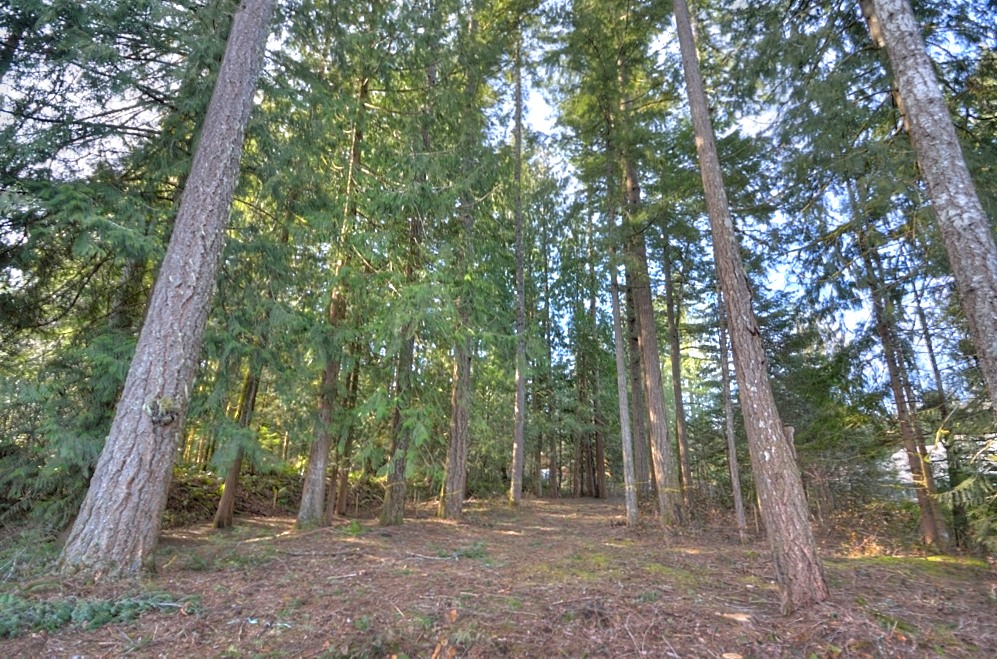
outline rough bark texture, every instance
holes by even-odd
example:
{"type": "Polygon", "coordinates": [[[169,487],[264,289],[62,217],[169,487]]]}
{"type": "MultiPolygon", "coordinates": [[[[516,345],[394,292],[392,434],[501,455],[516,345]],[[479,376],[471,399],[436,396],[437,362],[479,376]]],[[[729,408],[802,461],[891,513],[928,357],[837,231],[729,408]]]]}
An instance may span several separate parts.
{"type": "Polygon", "coordinates": [[[176,448],[181,433],[222,248],[232,199],[239,174],[241,151],[273,11],[273,0],[245,0],[235,17],[167,252],[164,258],[112,426],[81,509],[60,557],[59,568],[63,574],[79,572],[108,577],[131,576],[154,568],[154,556],[176,448]]]}
{"type": "Polygon", "coordinates": [[[650,452],[650,445],[647,429],[647,411],[643,389],[643,373],[632,288],[628,285],[624,288],[624,297],[627,312],[626,323],[626,337],[628,348],[628,372],[631,386],[632,406],[631,420],[634,455],[635,483],[639,499],[649,499],[654,491],[650,452]]]}
{"type": "MultiPolygon", "coordinates": [[[[630,261],[628,265],[630,287],[633,291],[639,341],[639,348],[644,378],[643,387],[647,407],[651,452],[661,521],[666,526],[681,524],[683,520],[681,493],[669,431],[669,422],[665,404],[656,326],[654,318],[645,239],[641,232],[630,237],[628,244],[630,261]]],[[[625,194],[628,212],[632,217],[640,203],[640,191],[635,167],[630,159],[624,161],[625,179],[625,194]]]]}
{"type": "MultiPolygon", "coordinates": [[[[930,59],[908,0],[870,0],[874,13],[870,21],[871,31],[878,44],[885,45],[909,125],[909,130],[920,168],[936,213],[961,301],[976,345],[979,362],[992,401],[997,400],[997,246],[968,169],[930,59]]],[[[868,15],[869,0],[865,0],[863,8],[868,15]]]]}
{"type": "Polygon", "coordinates": [[[751,294],[730,215],[687,5],[684,0],[675,0],[674,7],[685,77],[713,240],[715,262],[724,299],[733,347],[737,381],[760,505],[774,559],[784,613],[828,599],[828,591],[809,520],[808,508],[800,474],[778,413],[768,377],[766,359],[758,325],[751,304],[751,294]]]}
{"type": "MultiPolygon", "coordinates": [[[[235,502],[237,494],[239,477],[244,454],[243,447],[239,446],[233,460],[228,469],[218,507],[213,520],[213,526],[219,529],[230,528],[233,524],[235,502]]],[[[260,383],[260,373],[251,370],[247,373],[241,393],[237,411],[237,425],[241,428],[248,428],[252,418],[260,383]]]]}
{"type": "Polygon", "coordinates": [[[675,423],[679,462],[679,471],[684,505],[689,509],[692,482],[682,389],[681,353],[676,304],[675,287],[669,254],[666,248],[663,261],[666,295],[666,313],[668,325],[670,361],[675,409],[675,423]]]}

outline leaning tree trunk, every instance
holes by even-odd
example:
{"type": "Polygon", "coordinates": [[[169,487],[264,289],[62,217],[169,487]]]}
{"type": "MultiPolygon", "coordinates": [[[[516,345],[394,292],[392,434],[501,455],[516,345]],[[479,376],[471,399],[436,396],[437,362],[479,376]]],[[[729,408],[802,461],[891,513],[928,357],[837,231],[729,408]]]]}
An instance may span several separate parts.
{"type": "Polygon", "coordinates": [[[685,77],[712,234],[716,266],[725,304],[734,352],[736,375],[761,509],[774,559],[784,613],[828,599],[828,591],[809,520],[808,508],[801,477],[776,406],[768,376],[766,358],[758,324],[751,305],[751,294],[731,219],[686,0],[675,0],[674,7],[685,77]]]}
{"type": "Polygon", "coordinates": [[[911,414],[910,404],[903,385],[903,376],[899,360],[903,359],[898,347],[892,319],[888,316],[883,298],[881,279],[875,269],[871,252],[874,248],[869,244],[864,232],[859,232],[859,243],[866,272],[866,277],[871,298],[876,329],[880,338],[890,380],[890,385],[896,407],[902,442],[908,459],[921,519],[922,539],[928,545],[944,546],[944,530],[937,507],[933,504],[927,478],[928,465],[923,454],[919,449],[918,429],[911,414]]]}
{"type": "Polygon", "coordinates": [[[997,248],[988,218],[981,204],[967,166],[943,95],[908,0],[860,0],[876,45],[887,51],[922,176],[926,184],[944,241],[962,305],[974,340],[981,369],[992,401],[997,401],[997,248]]]}
{"type": "Polygon", "coordinates": [[[244,134],[253,106],[253,99],[273,11],[273,0],[245,0],[235,16],[217,80],[178,213],[116,413],[87,494],[58,562],[62,574],[81,572],[95,576],[123,577],[154,569],[154,557],[174,459],[189,402],[189,396],[222,250],[231,203],[237,181],[244,134]]]}

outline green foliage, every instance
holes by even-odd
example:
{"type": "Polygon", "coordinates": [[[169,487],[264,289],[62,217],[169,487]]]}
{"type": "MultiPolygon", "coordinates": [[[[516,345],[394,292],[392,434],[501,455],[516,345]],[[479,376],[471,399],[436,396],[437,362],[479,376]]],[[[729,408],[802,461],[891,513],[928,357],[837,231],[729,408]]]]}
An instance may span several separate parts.
{"type": "Polygon", "coordinates": [[[0,594],[0,638],[12,638],[26,632],[43,630],[50,632],[69,626],[90,630],[109,624],[131,621],[144,613],[172,611],[188,613],[196,613],[200,605],[199,598],[195,596],[179,598],[167,593],[150,593],[110,600],[91,600],[73,597],[49,600],[29,599],[12,592],[0,594]]]}

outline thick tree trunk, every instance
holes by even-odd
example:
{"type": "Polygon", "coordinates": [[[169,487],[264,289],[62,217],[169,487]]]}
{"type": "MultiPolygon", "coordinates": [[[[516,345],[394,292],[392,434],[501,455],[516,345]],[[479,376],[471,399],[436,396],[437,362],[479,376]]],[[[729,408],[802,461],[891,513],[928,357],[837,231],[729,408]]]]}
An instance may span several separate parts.
{"type": "Polygon", "coordinates": [[[666,312],[669,331],[669,345],[673,392],[675,403],[675,422],[679,461],[679,471],[684,505],[688,508],[691,504],[692,477],[691,473],[684,406],[682,392],[682,380],[680,339],[677,316],[675,287],[669,254],[666,246],[663,262],[666,296],[666,312]]]}
{"type": "MultiPolygon", "coordinates": [[[[213,526],[218,529],[230,528],[233,524],[234,511],[239,479],[244,453],[243,447],[240,445],[226,475],[222,493],[213,521],[213,526]]],[[[253,371],[252,365],[247,373],[240,395],[236,420],[239,427],[244,429],[249,427],[255,407],[261,376],[259,371],[253,371]]]]}
{"type": "Polygon", "coordinates": [[[733,347],[736,373],[755,480],[781,594],[784,613],[828,599],[828,591],[809,520],[809,513],[801,478],[791,446],[784,432],[768,377],[766,358],[758,324],[752,308],[750,290],[729,210],[687,5],[685,0],[675,0],[674,8],[684,71],[712,235],[716,267],[725,303],[733,347]]]}
{"type": "Polygon", "coordinates": [[[736,444],[736,438],[729,366],[729,350],[727,336],[727,322],[722,293],[718,293],[719,337],[720,366],[725,420],[725,432],[727,444],[728,464],[732,487],[732,496],[734,501],[736,522],[740,542],[744,543],[747,538],[745,511],[740,483],[740,477],[736,444]]]}
{"type": "Polygon", "coordinates": [[[81,509],[60,557],[59,568],[63,574],[78,572],[107,577],[131,576],[154,568],[154,557],[174,459],[189,402],[189,396],[225,235],[232,198],[239,175],[239,162],[273,10],[273,0],[245,0],[236,14],[167,252],[163,261],[112,426],[81,509]]]}
{"type": "MultiPolygon", "coordinates": [[[[450,435],[442,492],[438,508],[438,515],[447,519],[460,519],[466,488],[467,461],[471,398],[471,338],[465,335],[459,339],[455,350],[451,399],[451,412],[450,435]]],[[[459,311],[464,332],[469,331],[466,324],[471,321],[465,304],[460,304],[459,311]]]]}
{"type": "Polygon", "coordinates": [[[877,45],[886,47],[921,172],[928,190],[944,241],[962,305],[974,340],[981,369],[992,401],[997,401],[997,248],[989,221],[982,207],[956,135],[946,103],[908,0],[862,0],[863,10],[870,22],[870,30],[877,45]]]}

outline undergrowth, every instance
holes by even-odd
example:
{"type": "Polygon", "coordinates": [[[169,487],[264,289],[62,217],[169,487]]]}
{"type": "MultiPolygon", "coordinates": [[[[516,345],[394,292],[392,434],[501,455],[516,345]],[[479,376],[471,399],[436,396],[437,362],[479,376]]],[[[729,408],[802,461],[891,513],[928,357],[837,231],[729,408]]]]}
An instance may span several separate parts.
{"type": "Polygon", "coordinates": [[[52,632],[68,625],[89,631],[110,623],[128,622],[147,612],[171,610],[194,614],[199,608],[199,597],[178,598],[168,593],[152,593],[110,600],[96,599],[92,600],[74,597],[46,600],[36,600],[23,597],[15,593],[0,594],[0,638],[13,638],[23,633],[42,630],[52,632]]]}

